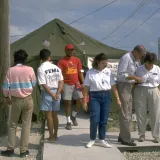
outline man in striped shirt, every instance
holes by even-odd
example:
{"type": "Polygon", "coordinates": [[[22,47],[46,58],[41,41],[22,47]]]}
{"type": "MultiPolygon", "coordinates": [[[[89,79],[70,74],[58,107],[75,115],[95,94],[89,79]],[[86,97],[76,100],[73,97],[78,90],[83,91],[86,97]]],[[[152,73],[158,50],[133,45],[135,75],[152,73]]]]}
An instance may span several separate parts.
{"type": "Polygon", "coordinates": [[[14,63],[15,63],[14,67],[9,68],[7,72],[6,77],[3,84],[3,90],[4,98],[6,103],[10,102],[12,104],[9,121],[8,128],[8,146],[6,151],[2,151],[0,155],[5,156],[11,157],[14,153],[16,134],[16,130],[18,122],[21,113],[22,111],[22,127],[20,145],[20,157],[26,157],[28,154],[29,156],[28,145],[30,131],[32,114],[33,110],[33,103],[32,96],[31,96],[33,88],[36,84],[36,79],[35,74],[33,68],[26,66],[25,63],[27,59],[28,55],[24,50],[19,50],[14,53],[14,63]],[[11,102],[10,100],[11,97],[11,102]]]}

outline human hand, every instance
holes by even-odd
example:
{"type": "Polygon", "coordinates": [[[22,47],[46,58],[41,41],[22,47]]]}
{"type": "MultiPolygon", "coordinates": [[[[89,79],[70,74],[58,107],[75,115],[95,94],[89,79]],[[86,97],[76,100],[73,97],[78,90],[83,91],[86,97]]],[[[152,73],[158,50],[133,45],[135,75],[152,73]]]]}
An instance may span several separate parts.
{"type": "Polygon", "coordinates": [[[81,84],[81,89],[84,89],[84,84],[81,84]]]}
{"type": "Polygon", "coordinates": [[[121,104],[122,106],[120,99],[117,99],[118,110],[119,109],[121,109],[121,104]]]}
{"type": "Polygon", "coordinates": [[[142,83],[142,79],[138,77],[135,78],[135,79],[137,83],[142,83]]]}
{"type": "Polygon", "coordinates": [[[59,94],[56,94],[55,97],[56,102],[59,98],[59,94]]]}
{"type": "Polygon", "coordinates": [[[84,101],[82,105],[85,112],[89,111],[88,110],[88,104],[85,102],[84,101]]]}
{"type": "Polygon", "coordinates": [[[55,101],[56,99],[56,94],[52,94],[52,97],[55,101]]]}

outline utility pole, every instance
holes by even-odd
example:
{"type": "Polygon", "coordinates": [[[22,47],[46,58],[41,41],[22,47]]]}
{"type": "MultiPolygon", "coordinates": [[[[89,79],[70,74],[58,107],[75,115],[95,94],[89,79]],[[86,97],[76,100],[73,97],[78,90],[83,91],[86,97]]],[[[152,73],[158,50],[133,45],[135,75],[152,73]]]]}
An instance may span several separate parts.
{"type": "Polygon", "coordinates": [[[158,63],[160,63],[160,36],[158,39],[158,63]]]}
{"type": "Polygon", "coordinates": [[[5,75],[7,71],[10,66],[10,43],[9,39],[10,27],[10,0],[0,0],[0,75],[1,73],[0,80],[0,136],[4,136],[6,134],[7,130],[7,119],[6,112],[7,106],[4,105],[3,100],[2,87],[3,81],[5,77],[5,75]]]}

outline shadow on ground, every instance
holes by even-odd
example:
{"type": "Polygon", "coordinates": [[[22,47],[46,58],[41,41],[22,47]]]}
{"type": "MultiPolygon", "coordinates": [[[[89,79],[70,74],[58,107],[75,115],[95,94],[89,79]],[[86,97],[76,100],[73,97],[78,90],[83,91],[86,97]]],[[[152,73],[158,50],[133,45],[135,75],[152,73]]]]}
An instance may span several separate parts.
{"type": "Polygon", "coordinates": [[[70,146],[74,146],[76,147],[81,146],[85,146],[85,145],[89,140],[89,134],[84,134],[76,135],[72,134],[70,135],[65,135],[59,136],[57,141],[53,143],[53,145],[57,145],[70,146]]]}

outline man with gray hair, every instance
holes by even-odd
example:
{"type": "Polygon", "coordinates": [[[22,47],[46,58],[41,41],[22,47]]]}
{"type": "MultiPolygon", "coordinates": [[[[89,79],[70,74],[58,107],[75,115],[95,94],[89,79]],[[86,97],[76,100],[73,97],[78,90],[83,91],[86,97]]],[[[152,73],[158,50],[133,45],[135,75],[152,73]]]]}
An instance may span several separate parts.
{"type": "Polygon", "coordinates": [[[141,61],[144,56],[146,51],[143,45],[138,45],[134,47],[133,51],[127,53],[121,57],[118,68],[117,79],[117,87],[122,105],[121,107],[120,116],[120,133],[117,141],[122,143],[120,144],[132,146],[137,146],[131,138],[131,133],[130,133],[132,118],[132,90],[135,83],[141,83],[141,78],[135,76],[135,72],[137,68],[137,67],[141,65],[141,61]]]}

